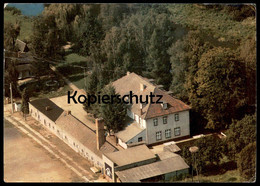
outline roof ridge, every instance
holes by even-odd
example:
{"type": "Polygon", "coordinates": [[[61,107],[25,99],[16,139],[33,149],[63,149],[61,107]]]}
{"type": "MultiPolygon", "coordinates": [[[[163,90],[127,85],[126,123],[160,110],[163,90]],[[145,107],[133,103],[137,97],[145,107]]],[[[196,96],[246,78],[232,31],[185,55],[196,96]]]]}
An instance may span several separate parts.
{"type": "Polygon", "coordinates": [[[146,79],[144,78],[146,77],[142,77],[142,76],[137,74],[133,72],[131,74],[133,73],[134,74],[140,78],[141,79],[145,81],[151,85],[151,86],[156,87],[155,85],[150,82],[146,79]]]}

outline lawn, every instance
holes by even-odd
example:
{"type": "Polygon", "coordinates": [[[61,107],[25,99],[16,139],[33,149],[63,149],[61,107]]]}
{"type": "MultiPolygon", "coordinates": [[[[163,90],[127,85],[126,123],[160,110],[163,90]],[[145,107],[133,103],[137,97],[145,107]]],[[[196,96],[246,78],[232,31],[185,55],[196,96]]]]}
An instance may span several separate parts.
{"type": "Polygon", "coordinates": [[[62,63],[56,66],[60,73],[61,73],[66,77],[80,89],[84,89],[85,85],[84,74],[84,69],[77,67],[78,66],[85,67],[89,67],[86,57],[78,55],[79,54],[74,53],[70,53],[65,56],[65,61],[62,63]]]}
{"type": "MultiPolygon", "coordinates": [[[[168,7],[172,14],[172,20],[177,24],[179,24],[191,29],[199,29],[210,35],[213,35],[213,38],[219,41],[221,41],[227,44],[230,42],[232,42],[234,46],[239,40],[246,39],[250,35],[255,35],[256,31],[256,20],[251,18],[246,19],[241,22],[236,21],[232,20],[231,16],[226,13],[222,11],[217,11],[210,9],[204,9],[199,7],[194,4],[169,4],[168,7]]],[[[211,42],[214,40],[210,40],[211,42]]]]}
{"type": "MultiPolygon", "coordinates": [[[[219,182],[246,182],[248,181],[244,179],[239,175],[239,171],[236,169],[234,170],[230,170],[225,172],[224,174],[212,175],[209,176],[199,175],[199,179],[197,175],[193,177],[193,182],[198,182],[198,179],[200,183],[201,182],[219,182]]],[[[179,182],[192,182],[192,178],[190,177],[179,182]]]]}
{"type": "Polygon", "coordinates": [[[23,40],[29,40],[33,33],[33,22],[32,18],[26,16],[20,15],[13,15],[12,12],[8,11],[4,11],[4,23],[7,22],[15,23],[16,21],[20,22],[20,26],[21,30],[20,31],[20,36],[19,34],[18,39],[23,40]]]}

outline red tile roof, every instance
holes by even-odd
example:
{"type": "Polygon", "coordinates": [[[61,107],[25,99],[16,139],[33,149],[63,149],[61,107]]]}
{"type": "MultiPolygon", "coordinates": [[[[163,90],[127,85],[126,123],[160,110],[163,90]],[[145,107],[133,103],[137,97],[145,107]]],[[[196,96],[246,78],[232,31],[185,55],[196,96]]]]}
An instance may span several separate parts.
{"type": "MultiPolygon", "coordinates": [[[[162,104],[152,104],[149,100],[148,104],[144,105],[143,104],[142,115],[140,112],[140,103],[136,104],[134,99],[133,104],[130,109],[131,111],[139,116],[141,116],[141,118],[146,119],[165,115],[191,109],[192,108],[183,102],[171,96],[165,91],[158,88],[158,86],[150,82],[149,81],[148,79],[138,75],[134,73],[129,73],[131,74],[126,75],[119,79],[113,82],[112,83],[112,84],[115,88],[117,93],[118,93],[122,96],[128,94],[129,94],[131,90],[133,93],[139,97],[142,95],[144,101],[146,97],[146,95],[150,95],[150,91],[151,92],[155,95],[161,95],[163,96],[161,100],[162,101],[167,103],[167,109],[163,109],[161,105],[162,104]],[[142,92],[140,89],[140,84],[144,84],[146,87],[142,92]]],[[[159,98],[153,98],[154,102],[155,101],[159,98]]]]}

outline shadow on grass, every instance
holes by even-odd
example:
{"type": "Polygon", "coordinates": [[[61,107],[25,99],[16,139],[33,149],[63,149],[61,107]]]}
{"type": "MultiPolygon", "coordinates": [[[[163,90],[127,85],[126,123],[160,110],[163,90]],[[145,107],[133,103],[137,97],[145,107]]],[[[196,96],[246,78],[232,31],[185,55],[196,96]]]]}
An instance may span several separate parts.
{"type": "Polygon", "coordinates": [[[235,161],[228,161],[230,162],[226,162],[219,165],[211,164],[207,165],[205,173],[202,174],[205,176],[209,176],[223,174],[227,172],[228,171],[237,169],[237,165],[235,161]]]}
{"type": "Polygon", "coordinates": [[[77,74],[82,73],[84,73],[84,69],[80,67],[87,67],[89,68],[85,70],[87,71],[89,70],[93,67],[92,66],[89,62],[84,61],[80,61],[78,62],[74,62],[70,64],[70,63],[65,64],[65,63],[62,65],[57,67],[57,70],[65,76],[77,74]]]}
{"type": "Polygon", "coordinates": [[[82,74],[78,74],[80,75],[74,75],[69,77],[69,80],[72,82],[78,81],[84,78],[84,75],[82,74]]]}

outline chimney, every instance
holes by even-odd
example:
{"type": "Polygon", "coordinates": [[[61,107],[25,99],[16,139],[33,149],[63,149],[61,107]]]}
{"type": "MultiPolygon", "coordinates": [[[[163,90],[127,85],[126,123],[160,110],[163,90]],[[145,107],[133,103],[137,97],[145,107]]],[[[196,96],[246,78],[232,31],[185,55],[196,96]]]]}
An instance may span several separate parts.
{"type": "Polygon", "coordinates": [[[47,111],[51,110],[50,109],[50,106],[46,106],[45,109],[47,111]]]}
{"type": "Polygon", "coordinates": [[[101,147],[105,142],[104,127],[104,123],[103,119],[98,118],[95,120],[96,124],[96,133],[97,149],[99,150],[101,147]]]}
{"type": "Polygon", "coordinates": [[[140,91],[143,91],[146,87],[144,84],[140,83],[140,91]]]}
{"type": "Polygon", "coordinates": [[[67,115],[70,115],[71,114],[71,110],[67,110],[67,115]]]}
{"type": "Polygon", "coordinates": [[[131,72],[127,71],[127,76],[131,74],[129,73],[131,72]]]}

